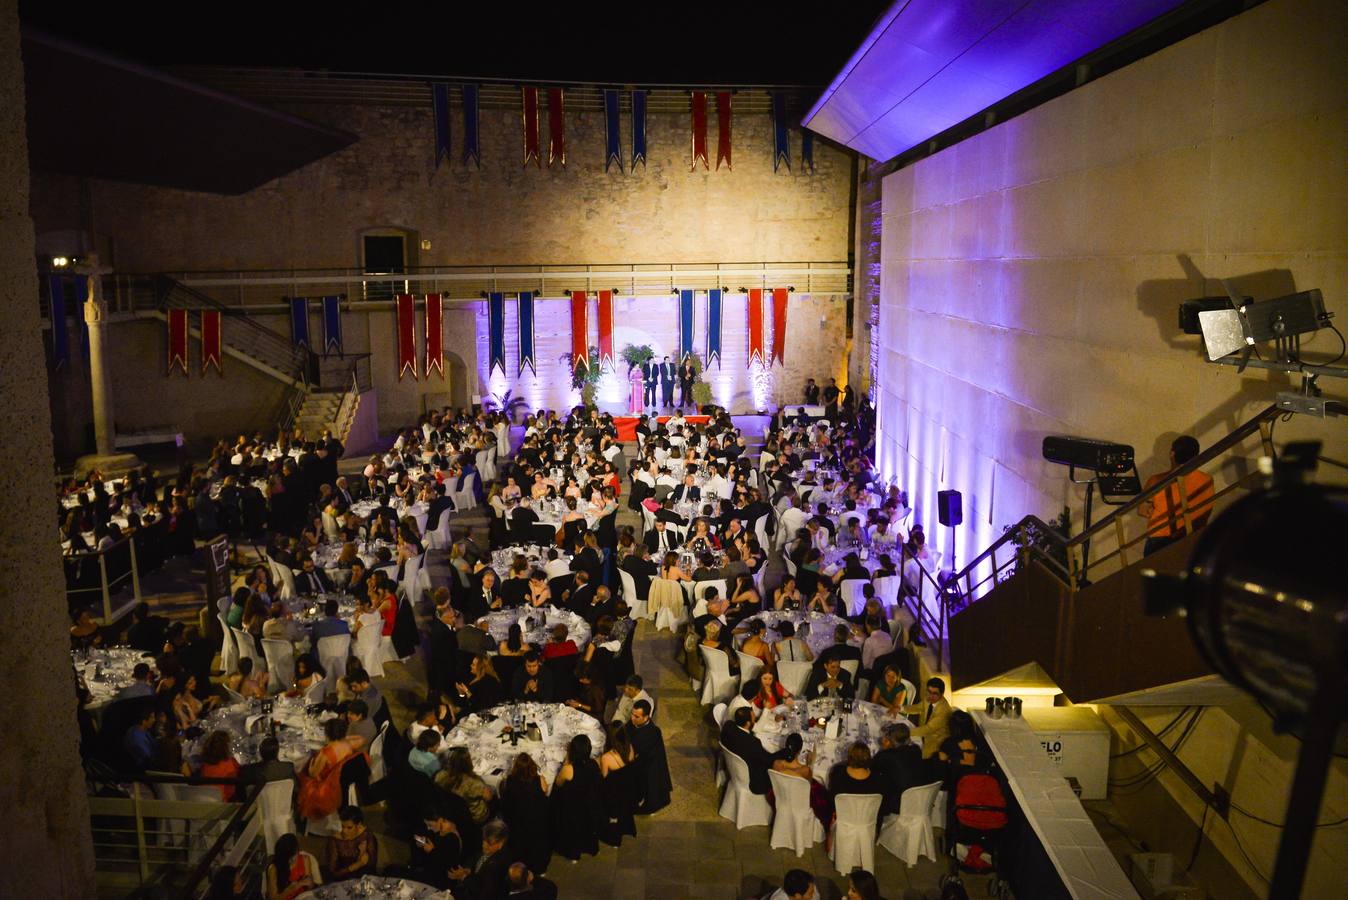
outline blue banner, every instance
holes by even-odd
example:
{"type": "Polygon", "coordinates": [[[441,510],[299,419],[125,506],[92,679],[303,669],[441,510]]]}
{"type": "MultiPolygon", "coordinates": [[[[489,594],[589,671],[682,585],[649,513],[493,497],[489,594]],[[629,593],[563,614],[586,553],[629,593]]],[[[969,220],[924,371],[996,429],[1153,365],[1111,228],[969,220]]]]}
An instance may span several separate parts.
{"type": "Polygon", "coordinates": [[[64,277],[58,274],[50,274],[49,279],[49,299],[52,336],[52,355],[54,369],[58,371],[69,362],[69,347],[64,290],[64,277]]]}
{"type": "Polygon", "coordinates": [[[720,288],[708,290],[707,358],[705,363],[708,367],[715,361],[719,368],[721,358],[723,293],[720,288]]]}
{"type": "Polygon", "coordinates": [[[301,297],[293,297],[289,299],[292,334],[292,340],[295,345],[308,348],[311,342],[309,329],[308,306],[308,299],[301,297]]]}
{"type": "Polygon", "coordinates": [[[449,113],[449,84],[442,82],[436,82],[431,84],[433,105],[436,144],[435,165],[437,169],[442,161],[449,159],[451,137],[449,113]]]}
{"type": "Polygon", "coordinates": [[[536,365],[534,319],[534,292],[521,292],[518,296],[518,340],[519,370],[516,377],[522,373],[527,364],[536,377],[536,365]]]}
{"type": "Polygon", "coordinates": [[[611,164],[616,162],[621,173],[623,164],[621,156],[620,135],[619,92],[615,89],[605,89],[603,92],[604,102],[606,141],[605,172],[609,171],[611,164]]]}
{"type": "Polygon", "coordinates": [[[489,378],[499,364],[504,375],[505,369],[504,330],[504,295],[499,292],[491,292],[489,298],[489,378]]]}
{"type": "Polygon", "coordinates": [[[647,91],[635,90],[631,92],[632,110],[632,151],[630,171],[634,171],[638,162],[645,168],[647,152],[647,137],[646,133],[647,121],[647,91]]]}
{"type": "Polygon", "coordinates": [[[773,134],[774,155],[773,160],[774,173],[779,170],[780,165],[784,163],[789,171],[790,167],[789,134],[786,107],[786,95],[781,92],[773,92],[772,97],[772,108],[774,129],[773,134]]]}
{"type": "Polygon", "coordinates": [[[694,353],[694,298],[695,294],[693,290],[679,290],[679,331],[680,335],[678,361],[681,363],[694,353]]]}
{"type": "Polygon", "coordinates": [[[342,325],[340,311],[340,297],[336,295],[322,297],[324,337],[324,355],[335,352],[339,355],[343,355],[343,346],[342,325]]]}
{"type": "Polygon", "coordinates": [[[813,156],[814,133],[807,129],[801,128],[801,148],[800,155],[802,167],[802,171],[808,171],[812,173],[815,171],[813,156]]]}
{"type": "Polygon", "coordinates": [[[470,160],[480,168],[479,125],[479,89],[477,85],[463,84],[462,89],[464,124],[464,139],[463,162],[465,166],[470,160]]]}

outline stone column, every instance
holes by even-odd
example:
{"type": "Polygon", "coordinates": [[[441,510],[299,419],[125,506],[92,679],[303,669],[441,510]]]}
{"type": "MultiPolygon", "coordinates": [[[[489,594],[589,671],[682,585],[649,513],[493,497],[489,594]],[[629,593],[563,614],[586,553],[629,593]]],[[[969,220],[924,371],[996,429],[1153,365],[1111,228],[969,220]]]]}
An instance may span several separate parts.
{"type": "Polygon", "coordinates": [[[86,898],[95,896],[93,853],[85,785],[78,750],[74,678],[70,661],[64,580],[54,528],[54,486],[48,475],[54,468],[48,385],[38,300],[34,227],[30,217],[24,81],[16,0],[0,0],[0,306],[8,316],[0,334],[0,427],[0,494],[13,514],[0,517],[0,572],[19,573],[23,587],[0,590],[0,683],[6,686],[0,714],[0,805],[6,824],[0,846],[0,897],[86,898]]]}
{"type": "Polygon", "coordinates": [[[111,378],[108,359],[107,308],[102,296],[101,277],[103,272],[99,267],[96,255],[91,255],[79,269],[88,276],[88,294],[83,306],[83,312],[89,335],[91,395],[96,447],[95,453],[99,457],[111,457],[115,452],[115,430],[111,378]]]}

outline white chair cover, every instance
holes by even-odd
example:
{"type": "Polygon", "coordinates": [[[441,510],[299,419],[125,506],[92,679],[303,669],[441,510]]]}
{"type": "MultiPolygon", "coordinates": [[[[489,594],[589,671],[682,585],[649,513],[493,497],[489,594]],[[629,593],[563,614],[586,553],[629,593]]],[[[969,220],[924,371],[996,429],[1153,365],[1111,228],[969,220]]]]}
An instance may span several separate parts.
{"type": "Polygon", "coordinates": [[[317,641],[317,651],[319,664],[327,674],[327,678],[331,683],[330,687],[335,687],[336,680],[345,676],[347,661],[350,654],[351,643],[352,639],[350,634],[324,636],[317,641]]]}
{"type": "Polygon", "coordinates": [[[770,770],[768,774],[773,789],[775,810],[770,839],[770,846],[775,849],[786,848],[794,850],[797,856],[802,856],[816,843],[824,838],[823,828],[810,805],[810,781],[770,770]]]}
{"type": "Polygon", "coordinates": [[[900,678],[900,682],[904,689],[905,693],[905,698],[903,702],[904,707],[916,704],[918,696],[916,687],[913,682],[906,679],[900,678]]]}
{"type": "Polygon", "coordinates": [[[894,575],[875,579],[873,582],[877,598],[886,612],[887,617],[892,618],[894,610],[898,604],[899,592],[901,580],[900,576],[894,575]]]}
{"type": "Polygon", "coordinates": [[[735,754],[722,748],[729,779],[719,810],[719,816],[733,820],[737,829],[769,825],[772,818],[772,809],[765,797],[753,793],[749,786],[749,770],[744,760],[735,754]]]}
{"type": "Polygon", "coordinates": [[[321,520],[325,537],[329,543],[340,543],[341,536],[339,526],[335,517],[325,509],[321,513],[321,520]]]}
{"type": "Polygon", "coordinates": [[[860,615],[864,607],[865,601],[862,591],[864,587],[869,581],[865,579],[844,579],[838,587],[849,616],[860,615]]]}
{"type": "Polygon", "coordinates": [[[755,656],[749,655],[737,650],[737,656],[739,663],[741,684],[748,684],[757,680],[760,672],[764,669],[765,665],[761,659],[755,656]]]}
{"type": "Polygon", "coordinates": [[[812,669],[812,662],[806,661],[777,660],[777,680],[783,687],[793,695],[798,697],[802,696],[809,679],[812,669]]]}
{"type": "Polygon", "coordinates": [[[381,650],[381,635],[382,619],[376,614],[366,614],[363,625],[356,635],[354,654],[368,674],[372,676],[383,676],[383,656],[381,650]]]}
{"type": "Polygon", "coordinates": [[[287,565],[273,562],[273,569],[279,586],[278,591],[280,600],[288,600],[294,597],[296,592],[293,574],[293,570],[287,565]]]}
{"type": "Polygon", "coordinates": [[[648,610],[646,601],[638,599],[638,594],[634,576],[619,567],[617,571],[622,585],[624,599],[629,607],[629,617],[635,620],[645,619],[649,618],[648,610]]]}
{"type": "Polygon", "coordinates": [[[424,553],[408,559],[404,567],[403,590],[415,609],[420,603],[422,588],[420,575],[424,559],[424,553]]]}
{"type": "Polygon", "coordinates": [[[699,645],[699,650],[703,660],[705,672],[702,684],[702,692],[700,701],[704,706],[728,700],[738,690],[739,680],[730,672],[728,657],[725,652],[717,649],[699,645]]]}
{"type": "Polygon", "coordinates": [[[454,502],[456,511],[463,511],[475,508],[477,504],[476,493],[474,489],[475,484],[480,480],[478,473],[474,472],[466,479],[462,490],[446,489],[454,502]]]}
{"type": "Polygon", "coordinates": [[[836,816],[833,827],[833,843],[831,857],[838,872],[846,873],[858,867],[874,873],[874,850],[876,839],[876,820],[883,797],[878,794],[839,794],[835,799],[836,816]]]}
{"type": "Polygon", "coordinates": [[[652,580],[648,597],[648,611],[655,621],[656,629],[668,628],[673,631],[683,623],[686,617],[685,610],[684,593],[677,581],[657,577],[652,580]]]}
{"type": "Polygon", "coordinates": [[[256,643],[252,635],[240,628],[231,627],[230,631],[234,638],[240,659],[245,657],[253,659],[255,666],[259,664],[266,666],[266,658],[257,652],[256,643]]]}
{"type": "Polygon", "coordinates": [[[715,587],[720,598],[728,599],[728,587],[727,580],[723,579],[714,579],[694,583],[693,590],[695,599],[702,604],[705,612],[705,600],[704,598],[708,588],[715,587]]]}
{"type": "Polygon", "coordinates": [[[725,720],[727,711],[727,703],[723,702],[718,702],[713,708],[712,713],[713,719],[719,732],[725,720]]]}
{"type": "Polygon", "coordinates": [[[260,791],[258,801],[263,823],[263,830],[266,849],[269,855],[273,852],[276,841],[280,836],[296,831],[291,811],[294,787],[294,780],[268,782],[260,791]]]}
{"type": "Polygon", "coordinates": [[[275,692],[288,689],[294,681],[294,647],[288,640],[267,639],[263,638],[262,642],[269,673],[268,691],[275,692]]]}
{"type": "Polygon", "coordinates": [[[371,760],[370,764],[371,774],[369,783],[373,784],[384,779],[386,775],[386,767],[383,753],[383,749],[389,726],[389,722],[385,721],[376,737],[370,744],[369,751],[371,760]]]}
{"type": "Polygon", "coordinates": [[[843,670],[847,671],[854,686],[857,685],[860,663],[858,660],[850,659],[841,661],[840,665],[843,670]]]}
{"type": "Polygon", "coordinates": [[[917,864],[920,857],[925,856],[934,860],[938,859],[936,843],[932,823],[932,814],[943,783],[935,782],[931,784],[909,788],[902,794],[900,813],[886,816],[882,825],[878,843],[885,849],[911,867],[917,864]]]}
{"type": "Polygon", "coordinates": [[[784,553],[782,559],[785,567],[788,573],[792,578],[797,577],[798,568],[790,556],[784,553]]]}
{"type": "Polygon", "coordinates": [[[326,698],[328,687],[326,678],[314,681],[311,685],[305,692],[305,702],[308,704],[322,704],[326,698]]]}
{"type": "Polygon", "coordinates": [[[217,613],[217,618],[221,624],[223,633],[221,649],[221,666],[223,674],[228,675],[237,672],[239,655],[236,643],[224,613],[217,613]]]}

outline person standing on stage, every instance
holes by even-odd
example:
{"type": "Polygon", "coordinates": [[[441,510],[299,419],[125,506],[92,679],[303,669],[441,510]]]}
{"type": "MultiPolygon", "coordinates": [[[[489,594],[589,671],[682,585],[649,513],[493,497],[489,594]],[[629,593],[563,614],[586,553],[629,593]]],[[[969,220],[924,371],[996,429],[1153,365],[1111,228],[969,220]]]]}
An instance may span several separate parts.
{"type": "Polygon", "coordinates": [[[649,408],[656,405],[656,391],[660,367],[652,358],[642,363],[642,373],[644,389],[644,405],[649,408]]]}
{"type": "Polygon", "coordinates": [[[825,415],[831,425],[836,425],[838,421],[838,401],[840,396],[840,392],[836,384],[836,379],[830,378],[828,384],[824,389],[823,394],[823,398],[825,406],[825,415]]]}
{"type": "Polygon", "coordinates": [[[696,372],[691,357],[685,359],[679,369],[679,383],[680,395],[679,406],[684,407],[690,407],[692,403],[692,389],[696,376],[696,372]]]}
{"type": "Polygon", "coordinates": [[[670,360],[669,356],[665,356],[660,367],[660,377],[662,392],[662,405],[671,408],[674,404],[674,390],[677,377],[677,368],[670,360]]]}

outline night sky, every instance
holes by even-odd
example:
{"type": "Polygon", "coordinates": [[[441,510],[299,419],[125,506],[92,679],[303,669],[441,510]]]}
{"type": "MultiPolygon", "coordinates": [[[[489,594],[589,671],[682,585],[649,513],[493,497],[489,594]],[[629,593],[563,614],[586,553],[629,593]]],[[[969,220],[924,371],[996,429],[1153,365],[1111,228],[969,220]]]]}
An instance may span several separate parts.
{"type": "Polygon", "coordinates": [[[154,66],[197,65],[273,66],[355,72],[558,80],[598,83],[827,85],[863,40],[888,2],[689,3],[677,14],[668,5],[525,3],[439,4],[440,12],[408,14],[408,5],[374,3],[309,5],[301,11],[282,1],[264,5],[71,4],[26,0],[19,5],[22,23],[154,66]],[[467,14],[475,5],[494,11],[467,14]]]}

